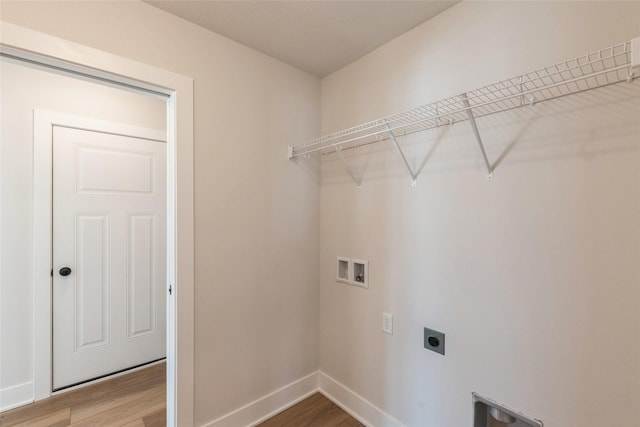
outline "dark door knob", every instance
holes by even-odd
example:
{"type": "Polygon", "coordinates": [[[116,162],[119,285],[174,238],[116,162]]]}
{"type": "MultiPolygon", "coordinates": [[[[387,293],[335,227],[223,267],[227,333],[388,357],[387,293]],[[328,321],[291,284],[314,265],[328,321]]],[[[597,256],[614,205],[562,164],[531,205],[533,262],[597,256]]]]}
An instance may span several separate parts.
{"type": "Polygon", "coordinates": [[[59,274],[62,276],[66,276],[70,275],[72,271],[71,268],[67,267],[64,267],[59,270],[59,274]]]}

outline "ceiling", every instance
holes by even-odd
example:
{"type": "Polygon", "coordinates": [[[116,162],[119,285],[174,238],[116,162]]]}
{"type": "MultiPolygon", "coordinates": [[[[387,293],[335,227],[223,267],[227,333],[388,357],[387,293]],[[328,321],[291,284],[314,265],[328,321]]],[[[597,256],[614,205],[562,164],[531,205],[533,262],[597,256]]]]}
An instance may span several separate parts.
{"type": "Polygon", "coordinates": [[[358,0],[336,1],[312,0],[267,1],[174,0],[146,0],[147,3],[257,50],[316,76],[323,77],[341,68],[454,5],[457,1],[358,0]]]}

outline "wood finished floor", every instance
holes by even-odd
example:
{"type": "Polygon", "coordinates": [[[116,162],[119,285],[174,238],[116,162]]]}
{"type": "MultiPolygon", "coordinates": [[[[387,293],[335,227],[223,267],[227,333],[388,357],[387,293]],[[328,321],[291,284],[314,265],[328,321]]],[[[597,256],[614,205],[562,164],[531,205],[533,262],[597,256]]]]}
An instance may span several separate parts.
{"type": "MultiPolygon", "coordinates": [[[[162,363],[148,368],[65,393],[28,405],[1,413],[2,420],[1,427],[18,426],[41,427],[89,426],[161,427],[166,425],[166,364],[162,363]]],[[[316,393],[281,413],[262,423],[257,427],[365,427],[320,393],[316,393]]]]}
{"type": "Polygon", "coordinates": [[[166,425],[166,363],[161,363],[150,367],[95,384],[84,387],[18,408],[1,413],[3,420],[0,427],[18,426],[41,427],[84,426],[160,427],[166,425]]]}
{"type": "Polygon", "coordinates": [[[364,427],[364,426],[320,393],[315,394],[268,420],[258,425],[257,427],[364,427]]]}

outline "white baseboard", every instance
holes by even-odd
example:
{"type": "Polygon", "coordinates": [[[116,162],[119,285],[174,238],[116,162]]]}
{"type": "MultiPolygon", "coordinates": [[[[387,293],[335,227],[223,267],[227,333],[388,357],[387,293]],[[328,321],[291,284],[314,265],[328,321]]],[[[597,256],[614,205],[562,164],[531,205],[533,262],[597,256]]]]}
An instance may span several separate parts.
{"type": "Polygon", "coordinates": [[[321,372],[319,374],[319,391],[329,399],[363,424],[369,427],[407,427],[396,419],[331,377],[321,372]]]}
{"type": "Polygon", "coordinates": [[[0,412],[4,411],[28,404],[34,402],[34,387],[33,382],[28,382],[0,390],[0,412]]]}
{"type": "Polygon", "coordinates": [[[203,427],[237,427],[242,426],[253,427],[294,405],[317,392],[322,394],[367,427],[407,427],[399,421],[328,375],[318,371],[306,376],[287,385],[242,407],[220,417],[202,426],[203,427]]]}
{"type": "Polygon", "coordinates": [[[243,426],[252,427],[262,422],[315,393],[318,391],[318,372],[314,372],[244,406],[220,417],[204,425],[203,427],[234,427],[243,426]]]}

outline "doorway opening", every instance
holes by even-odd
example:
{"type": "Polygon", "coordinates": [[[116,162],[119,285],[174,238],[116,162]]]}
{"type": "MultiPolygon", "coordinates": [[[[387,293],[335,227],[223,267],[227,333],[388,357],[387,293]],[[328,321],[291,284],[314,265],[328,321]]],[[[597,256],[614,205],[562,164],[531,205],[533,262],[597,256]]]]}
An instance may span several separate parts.
{"type": "MultiPolygon", "coordinates": [[[[69,75],[78,79],[166,98],[167,208],[166,234],[167,238],[166,254],[167,302],[166,306],[167,350],[167,425],[191,425],[193,421],[193,172],[193,83],[192,79],[79,45],[9,24],[3,24],[0,54],[6,59],[33,67],[39,67],[55,73],[69,75]]],[[[34,350],[34,379],[33,398],[38,399],[51,394],[51,381],[40,381],[46,364],[36,360],[37,356],[34,350]]],[[[35,228],[50,226],[51,209],[36,210],[34,197],[34,237],[39,230],[35,228]]],[[[51,283],[51,271],[42,272],[39,268],[33,279],[34,285],[51,283]]],[[[39,245],[33,255],[34,267],[47,250],[51,251],[51,245],[39,245]]],[[[45,159],[33,158],[34,169],[45,159]]],[[[34,335],[34,345],[40,339],[37,331],[34,335]]],[[[34,193],[44,190],[34,187],[34,193]]],[[[51,267],[51,256],[46,262],[51,267]]],[[[34,318],[34,326],[40,323],[34,318]]],[[[34,309],[34,317],[39,314],[34,309]]],[[[46,203],[51,204],[50,197],[46,203]]]]}

